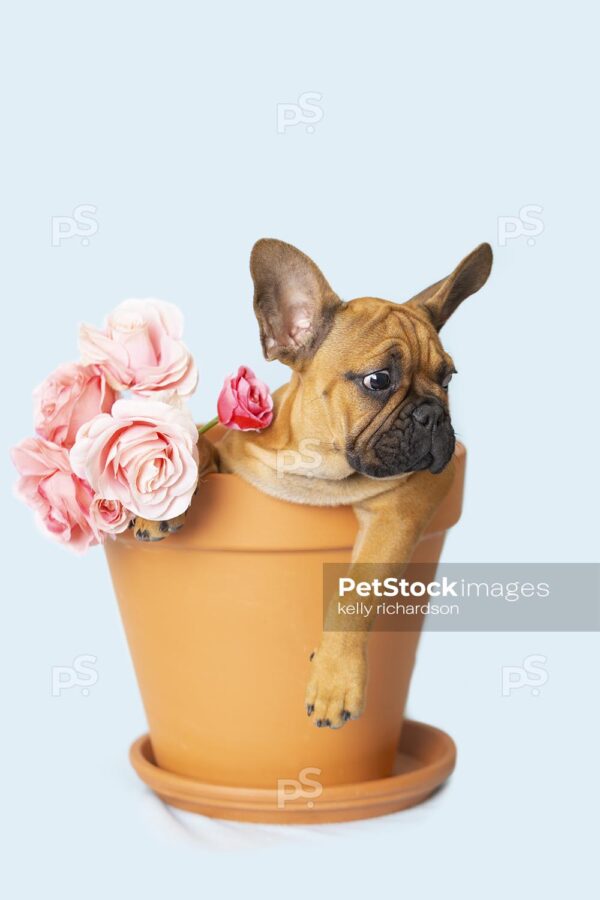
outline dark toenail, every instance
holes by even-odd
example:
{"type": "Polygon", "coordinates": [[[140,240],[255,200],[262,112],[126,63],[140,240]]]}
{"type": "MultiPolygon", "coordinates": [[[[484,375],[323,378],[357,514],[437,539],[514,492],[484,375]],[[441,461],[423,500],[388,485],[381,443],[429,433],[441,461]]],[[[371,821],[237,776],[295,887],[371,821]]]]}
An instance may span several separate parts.
{"type": "Polygon", "coordinates": [[[348,710],[344,709],[343,711],[342,709],[341,717],[343,721],[347,721],[351,718],[351,714],[348,710]]]}
{"type": "Polygon", "coordinates": [[[159,526],[159,530],[162,532],[167,532],[169,529],[169,525],[168,521],[161,521],[159,526]]]}
{"type": "Polygon", "coordinates": [[[306,708],[307,710],[307,715],[310,716],[311,716],[314,711],[314,704],[308,704],[306,708]]]}
{"type": "Polygon", "coordinates": [[[314,651],[310,654],[309,659],[309,661],[312,661],[315,655],[315,651],[314,651]]]}
{"type": "Polygon", "coordinates": [[[320,728],[323,727],[323,723],[324,724],[322,719],[318,719],[315,724],[316,724],[316,726],[320,728]]]}
{"type": "Polygon", "coordinates": [[[146,530],[140,530],[136,531],[136,538],[143,541],[148,541],[149,539],[149,532],[146,530]]]}
{"type": "Polygon", "coordinates": [[[324,719],[323,722],[324,727],[331,727],[331,721],[328,719],[324,719]]]}

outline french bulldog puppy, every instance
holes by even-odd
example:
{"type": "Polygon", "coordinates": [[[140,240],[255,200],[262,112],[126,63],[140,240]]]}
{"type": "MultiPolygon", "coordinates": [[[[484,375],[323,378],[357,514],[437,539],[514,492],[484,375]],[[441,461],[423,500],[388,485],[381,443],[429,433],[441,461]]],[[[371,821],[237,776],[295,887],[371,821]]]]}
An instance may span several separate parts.
{"type": "MultiPolygon", "coordinates": [[[[296,248],[279,240],[261,239],[252,250],[250,265],[254,286],[254,307],[265,357],[282,361],[292,369],[291,381],[275,392],[273,425],[261,432],[227,431],[215,446],[200,436],[200,477],[212,471],[234,472],[268,494],[296,503],[319,505],[353,505],[359,526],[349,575],[356,582],[387,577],[390,565],[407,564],[421,535],[452,482],[455,439],[448,406],[448,385],[456,368],[440,342],[439,331],[461,302],[484,285],[492,267],[492,250],[488,243],[476,247],[450,275],[401,304],[369,296],[342,302],[313,261],[296,248]],[[280,461],[292,451],[297,462],[292,471],[280,461]],[[366,565],[369,573],[361,576],[361,567],[366,565]]],[[[317,726],[336,728],[360,716],[364,706],[369,623],[362,616],[337,622],[337,603],[331,602],[319,648],[313,652],[305,706],[317,726]]],[[[136,520],[135,536],[144,540],[160,539],[182,526],[184,516],[166,523],[136,520]]],[[[361,599],[345,595],[345,603],[361,599]]]]}

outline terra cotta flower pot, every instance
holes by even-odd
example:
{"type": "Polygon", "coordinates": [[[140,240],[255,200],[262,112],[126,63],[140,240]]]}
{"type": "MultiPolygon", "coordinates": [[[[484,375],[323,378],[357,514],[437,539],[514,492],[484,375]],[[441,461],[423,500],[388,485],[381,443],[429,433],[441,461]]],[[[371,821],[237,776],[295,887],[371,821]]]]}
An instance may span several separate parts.
{"type": "MultiPolygon", "coordinates": [[[[266,496],[235,475],[214,474],[202,484],[182,531],[160,543],[137,543],[130,531],[104,545],[149,725],[149,734],[132,745],[131,760],[140,777],[170,804],[214,816],[251,821],[296,822],[342,821],[394,811],[420,802],[445,780],[454,767],[455,749],[450,738],[437,729],[414,722],[402,723],[419,635],[418,631],[374,631],[369,640],[369,675],[366,710],[361,719],[335,731],[316,728],[304,709],[304,693],[309,671],[309,653],[319,644],[323,613],[322,563],[349,561],[356,533],[356,520],[350,508],[320,508],[295,505],[266,496]]],[[[460,516],[466,453],[458,446],[455,483],[416,550],[413,562],[430,563],[432,577],[448,530],[460,516]]]]}

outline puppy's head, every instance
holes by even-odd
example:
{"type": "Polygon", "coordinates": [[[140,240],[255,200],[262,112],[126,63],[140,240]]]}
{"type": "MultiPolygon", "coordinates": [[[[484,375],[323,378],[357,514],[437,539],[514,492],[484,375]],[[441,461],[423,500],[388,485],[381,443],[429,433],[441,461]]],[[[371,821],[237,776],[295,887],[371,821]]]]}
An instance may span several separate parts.
{"type": "MultiPolygon", "coordinates": [[[[481,244],[461,262],[451,274],[401,305],[369,296],[342,303],[314,262],[294,247],[278,240],[262,239],[252,248],[251,271],[255,286],[254,305],[259,324],[263,350],[267,359],[277,358],[299,372],[305,397],[305,416],[326,418],[333,445],[344,452],[350,469],[372,477],[383,478],[426,469],[437,474],[447,465],[454,451],[455,440],[448,405],[448,385],[456,368],[440,342],[439,330],[462,301],[485,284],[492,266],[492,252],[489,244],[481,244]]],[[[310,420],[304,426],[310,435],[310,420]]]]}

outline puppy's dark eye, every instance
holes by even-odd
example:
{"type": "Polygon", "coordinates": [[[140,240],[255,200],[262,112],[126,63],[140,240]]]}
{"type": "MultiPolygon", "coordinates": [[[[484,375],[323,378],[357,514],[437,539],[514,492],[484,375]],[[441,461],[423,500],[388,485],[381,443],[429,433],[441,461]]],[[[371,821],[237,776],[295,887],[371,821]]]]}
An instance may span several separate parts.
{"type": "Polygon", "coordinates": [[[368,390],[375,391],[385,390],[390,387],[391,382],[391,378],[388,370],[379,370],[368,375],[363,378],[363,384],[368,390]]]}

